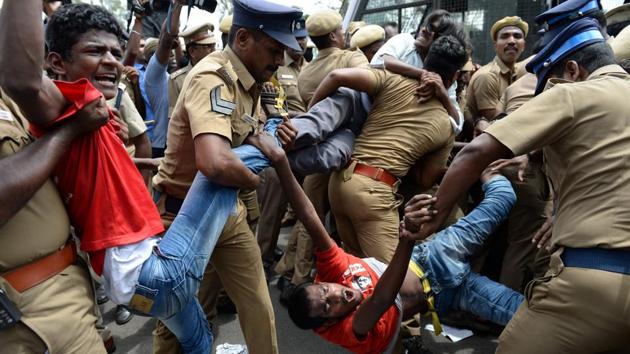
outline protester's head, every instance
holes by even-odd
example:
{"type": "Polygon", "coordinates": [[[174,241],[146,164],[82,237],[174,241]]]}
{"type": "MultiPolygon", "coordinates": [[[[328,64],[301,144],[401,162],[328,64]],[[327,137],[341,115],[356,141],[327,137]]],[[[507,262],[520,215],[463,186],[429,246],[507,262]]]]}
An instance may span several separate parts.
{"type": "Polygon", "coordinates": [[[461,24],[454,19],[448,11],[444,10],[435,10],[429,14],[417,33],[415,43],[416,48],[423,60],[426,56],[432,43],[439,38],[443,36],[447,36],[451,35],[459,39],[463,43],[468,43],[468,38],[461,24]]]}
{"type": "Polygon", "coordinates": [[[301,49],[294,35],[296,21],[302,16],[302,12],[298,9],[262,0],[256,1],[234,0],[234,6],[233,23],[228,35],[228,45],[243,63],[256,82],[261,83],[268,81],[280,66],[284,65],[284,53],[286,48],[301,49]]]}
{"type": "Polygon", "coordinates": [[[345,41],[344,32],[342,28],[342,16],[336,11],[327,9],[318,11],[309,16],[309,17],[306,21],[306,28],[311,39],[318,49],[321,50],[332,47],[343,48],[345,47],[345,41]]]}
{"type": "Polygon", "coordinates": [[[506,17],[496,22],[491,29],[491,37],[494,42],[494,46],[497,57],[504,63],[509,66],[513,66],[518,60],[525,48],[525,37],[527,36],[529,27],[527,23],[517,16],[513,16],[509,17],[506,17]]]}
{"type": "Polygon", "coordinates": [[[392,37],[398,34],[399,34],[398,24],[395,22],[388,22],[382,25],[382,26],[385,32],[385,41],[389,40],[392,37]]]}
{"type": "Polygon", "coordinates": [[[122,37],[122,28],[112,14],[102,7],[85,4],[71,4],[62,7],[51,16],[46,31],[46,40],[49,50],[48,59],[51,69],[60,80],[73,81],[83,78],[87,79],[108,99],[115,97],[122,68],[120,61],[122,57],[120,41],[122,37]]]}
{"type": "Polygon", "coordinates": [[[424,64],[424,68],[429,71],[439,74],[443,81],[445,87],[450,87],[455,79],[458,72],[468,61],[468,54],[464,43],[454,36],[448,35],[439,38],[433,42],[425,59],[424,64]]]}
{"type": "Polygon", "coordinates": [[[577,82],[583,81],[593,72],[602,66],[615,64],[615,58],[611,48],[605,41],[597,22],[591,18],[582,18],[568,26],[554,39],[541,50],[526,66],[528,71],[536,74],[538,79],[536,94],[542,92],[548,79],[555,78],[577,82]]]}
{"type": "Polygon", "coordinates": [[[307,282],[296,287],[289,298],[288,305],[289,316],[296,325],[298,327],[302,329],[313,329],[321,327],[328,324],[332,324],[354,311],[359,304],[363,301],[363,294],[359,290],[341,285],[336,283],[313,283],[307,282]]]}

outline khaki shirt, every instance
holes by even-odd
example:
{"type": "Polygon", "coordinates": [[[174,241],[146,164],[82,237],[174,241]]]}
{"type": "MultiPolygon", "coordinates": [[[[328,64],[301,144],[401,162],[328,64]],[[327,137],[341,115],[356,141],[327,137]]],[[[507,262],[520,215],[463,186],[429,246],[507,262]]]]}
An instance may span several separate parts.
{"type": "MultiPolygon", "coordinates": [[[[123,89],[121,101],[118,110],[122,119],[128,125],[128,135],[130,140],[139,136],[147,131],[147,128],[142,117],[137,110],[132,100],[126,90],[127,88],[123,83],[119,84],[119,88],[123,89]]],[[[126,150],[131,157],[135,156],[135,146],[129,141],[126,146],[126,150]]],[[[107,105],[111,108],[115,108],[116,101],[116,97],[115,97],[107,101],[107,105]]]]}
{"type": "Polygon", "coordinates": [[[318,56],[303,69],[298,78],[298,85],[299,93],[306,105],[310,103],[312,97],[317,87],[329,73],[336,69],[358,67],[370,67],[367,58],[359,51],[355,51],[343,50],[336,47],[331,47],[319,51],[318,56]]]}
{"type": "Polygon", "coordinates": [[[280,84],[286,95],[286,100],[289,112],[298,112],[302,113],[306,111],[307,106],[300,95],[298,88],[298,77],[302,69],[307,65],[306,61],[302,59],[302,65],[295,61],[285,53],[285,65],[278,68],[275,75],[278,82],[280,84]]]}
{"type": "MultiPolygon", "coordinates": [[[[49,178],[33,196],[24,207],[17,212],[8,222],[0,227],[0,273],[25,265],[43,257],[61,248],[68,240],[70,233],[70,221],[61,198],[53,182],[49,178]]],[[[13,155],[33,141],[27,131],[28,123],[15,103],[0,90],[0,159],[13,155]]]]}
{"type": "Polygon", "coordinates": [[[182,90],[183,84],[188,74],[192,68],[192,64],[188,64],[187,66],[176,71],[170,74],[168,82],[169,109],[169,117],[171,117],[176,103],[179,96],[182,90]]]}
{"type": "Polygon", "coordinates": [[[500,100],[506,88],[514,82],[516,74],[512,71],[496,56],[492,62],[479,69],[472,77],[467,90],[467,108],[474,119],[481,117],[479,111],[490,109],[496,109],[500,107],[500,100]]]}
{"type": "Polygon", "coordinates": [[[197,135],[209,133],[220,135],[229,140],[232,147],[240,146],[248,136],[256,131],[260,122],[258,115],[258,106],[260,89],[252,76],[241,61],[229,47],[221,52],[211,53],[193,67],[184,82],[182,90],[174,109],[169,125],[165,155],[153,180],[157,189],[174,197],[184,199],[197,171],[195,162],[194,139],[197,135]]]}
{"type": "Polygon", "coordinates": [[[454,141],[454,136],[448,114],[442,104],[436,98],[419,105],[414,94],[417,84],[417,80],[410,79],[381,69],[368,69],[373,77],[369,94],[374,98],[372,108],[364,125],[361,134],[356,138],[352,158],[371,166],[383,168],[397,177],[401,177],[407,174],[408,170],[421,158],[427,162],[439,164],[445,166],[454,141]]]}
{"type": "Polygon", "coordinates": [[[580,248],[592,247],[613,248],[630,248],[630,196],[627,192],[630,188],[630,160],[627,156],[630,149],[630,119],[627,103],[630,92],[630,76],[617,65],[610,65],[597,69],[584,82],[558,84],[532,99],[507,117],[489,127],[486,131],[517,155],[542,148],[546,163],[547,171],[556,195],[556,212],[551,241],[553,245],[580,248]]]}
{"type": "Polygon", "coordinates": [[[505,90],[501,100],[503,112],[509,114],[515,111],[532,98],[534,97],[535,90],[537,82],[537,78],[535,74],[528,73],[517,80],[505,90]]]}

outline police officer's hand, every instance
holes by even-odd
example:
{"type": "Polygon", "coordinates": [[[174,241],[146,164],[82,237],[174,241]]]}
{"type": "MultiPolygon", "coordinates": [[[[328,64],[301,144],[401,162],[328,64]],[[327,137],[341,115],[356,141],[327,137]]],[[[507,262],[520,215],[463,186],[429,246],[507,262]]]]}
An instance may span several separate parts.
{"type": "Polygon", "coordinates": [[[75,113],[73,117],[69,118],[66,126],[68,130],[72,132],[74,136],[76,136],[99,129],[102,126],[106,124],[109,120],[109,115],[105,98],[101,97],[89,103],[76,113],[75,113]]]}
{"type": "Polygon", "coordinates": [[[114,115],[113,123],[116,128],[116,134],[119,138],[125,145],[128,143],[129,139],[129,133],[128,126],[124,120],[123,120],[119,111],[113,108],[111,109],[114,115]]]}
{"type": "Polygon", "coordinates": [[[272,164],[275,164],[280,161],[286,156],[284,151],[281,147],[277,145],[276,140],[272,136],[265,132],[256,135],[252,135],[247,138],[245,142],[254,146],[261,150],[264,155],[271,160],[272,164]]]}
{"type": "Polygon", "coordinates": [[[553,217],[550,215],[541,227],[532,238],[532,243],[536,244],[538,249],[544,248],[548,251],[552,250],[551,249],[550,241],[552,234],[553,221],[553,217]]]}
{"type": "Polygon", "coordinates": [[[411,238],[417,240],[421,238],[419,232],[423,224],[427,223],[433,219],[433,216],[437,214],[436,210],[431,209],[432,204],[436,201],[436,198],[430,195],[424,194],[415,195],[415,196],[405,204],[404,217],[401,226],[401,237],[411,238]]]}
{"type": "Polygon", "coordinates": [[[283,122],[278,127],[276,133],[278,137],[282,144],[283,150],[287,151],[291,150],[293,147],[298,134],[298,130],[292,125],[291,120],[287,117],[283,117],[283,122]]]}
{"type": "MultiPolygon", "coordinates": [[[[524,155],[518,156],[511,159],[501,159],[494,162],[489,165],[491,169],[498,172],[503,169],[509,169],[516,168],[516,174],[519,182],[524,182],[525,174],[527,168],[529,163],[528,155],[524,155]]],[[[512,175],[511,171],[506,171],[505,175],[512,175]]]]}

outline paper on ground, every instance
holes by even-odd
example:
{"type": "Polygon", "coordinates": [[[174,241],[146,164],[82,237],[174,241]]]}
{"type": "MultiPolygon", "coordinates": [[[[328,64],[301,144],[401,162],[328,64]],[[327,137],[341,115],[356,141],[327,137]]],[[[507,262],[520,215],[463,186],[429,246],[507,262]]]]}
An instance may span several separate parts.
{"type": "MultiPolygon", "coordinates": [[[[457,342],[469,337],[473,336],[473,332],[470,330],[453,327],[442,324],[442,334],[453,342],[457,342]]],[[[432,324],[426,324],[424,328],[430,331],[435,332],[434,328],[432,324]]]]}
{"type": "Polygon", "coordinates": [[[248,354],[248,350],[246,346],[245,345],[224,343],[219,345],[216,348],[216,354],[248,354]]]}

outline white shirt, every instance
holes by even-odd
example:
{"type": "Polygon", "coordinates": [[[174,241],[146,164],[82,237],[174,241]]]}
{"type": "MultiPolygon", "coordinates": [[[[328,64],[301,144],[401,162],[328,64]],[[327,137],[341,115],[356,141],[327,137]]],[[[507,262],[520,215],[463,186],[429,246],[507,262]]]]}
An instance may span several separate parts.
{"type": "Polygon", "coordinates": [[[103,283],[105,291],[108,296],[114,303],[122,305],[128,305],[135,291],[136,286],[141,268],[144,263],[150,256],[154,246],[158,243],[159,237],[151,237],[135,243],[106,249],[103,270],[103,283]]]}
{"type": "MultiPolygon", "coordinates": [[[[384,55],[389,55],[400,61],[412,66],[423,69],[424,65],[422,59],[417,51],[414,43],[415,39],[411,34],[405,33],[401,33],[389,39],[375,54],[370,64],[373,65],[384,65],[384,55]]],[[[457,82],[454,82],[448,89],[449,99],[454,106],[459,116],[460,117],[449,117],[456,136],[463,130],[463,116],[456,97],[457,82]]]]}

